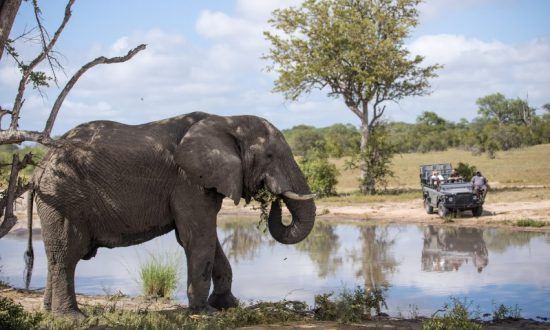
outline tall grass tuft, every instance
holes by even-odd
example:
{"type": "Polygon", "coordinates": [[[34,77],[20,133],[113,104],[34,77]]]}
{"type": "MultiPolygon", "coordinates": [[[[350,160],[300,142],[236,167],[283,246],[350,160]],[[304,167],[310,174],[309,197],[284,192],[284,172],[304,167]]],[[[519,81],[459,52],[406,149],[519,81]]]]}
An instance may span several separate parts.
{"type": "Polygon", "coordinates": [[[140,265],[140,279],[144,295],[154,297],[171,298],[178,285],[179,278],[180,258],[179,254],[166,254],[162,255],[151,255],[148,261],[140,265]]]}

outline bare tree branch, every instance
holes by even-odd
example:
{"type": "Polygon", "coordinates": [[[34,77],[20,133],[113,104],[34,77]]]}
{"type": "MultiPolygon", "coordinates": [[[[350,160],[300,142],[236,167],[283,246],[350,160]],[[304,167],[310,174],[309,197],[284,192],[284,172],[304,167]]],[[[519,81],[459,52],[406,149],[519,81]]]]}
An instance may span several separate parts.
{"type": "Polygon", "coordinates": [[[41,53],[27,66],[24,67],[22,77],[20,81],[17,95],[15,99],[12,111],[12,120],[9,128],[15,131],[18,127],[19,114],[22,106],[23,96],[25,91],[25,87],[31,74],[36,66],[47,57],[49,53],[54,46],[70,18],[72,13],[71,10],[73,4],[75,0],[69,0],[68,4],[66,5],[64,17],[60,25],[49,42],[45,46],[41,53]]]}
{"type": "Polygon", "coordinates": [[[59,95],[51,110],[50,115],[46,123],[43,134],[49,136],[51,132],[52,128],[61,106],[67,95],[80,77],[89,69],[97,65],[102,64],[106,64],[119,63],[127,61],[131,59],[135,55],[146,48],[146,44],[142,44],[131,50],[124,56],[119,57],[107,58],[102,56],[97,58],[83,66],[80,70],[78,70],[68,82],[62,91],[59,95]]]}

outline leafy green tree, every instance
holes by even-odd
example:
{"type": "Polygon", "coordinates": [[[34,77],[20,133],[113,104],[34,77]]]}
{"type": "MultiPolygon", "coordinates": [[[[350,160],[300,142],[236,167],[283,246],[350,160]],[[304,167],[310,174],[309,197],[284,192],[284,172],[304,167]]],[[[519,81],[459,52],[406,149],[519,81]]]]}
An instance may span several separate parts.
{"type": "Polygon", "coordinates": [[[310,151],[314,150],[317,152],[324,153],[326,152],[325,147],[326,142],[324,137],[319,130],[312,126],[303,125],[299,125],[292,128],[283,132],[294,154],[298,156],[304,156],[310,151]]]}
{"type": "MultiPolygon", "coordinates": [[[[276,30],[272,32],[263,32],[271,45],[269,53],[263,57],[273,62],[267,69],[277,72],[274,91],[281,92],[288,100],[295,100],[315,89],[328,89],[329,96],[342,98],[348,109],[360,118],[361,128],[361,142],[360,149],[363,154],[370,152],[372,144],[368,142],[371,132],[380,122],[385,110],[387,101],[398,101],[407,96],[424,95],[428,93],[429,85],[428,79],[436,76],[435,71],[441,66],[437,65],[421,67],[423,56],[412,56],[404,46],[405,41],[409,36],[410,30],[418,24],[418,12],[416,8],[421,0],[306,0],[300,6],[276,10],[269,22],[276,30]]],[[[374,182],[364,179],[369,175],[365,171],[369,166],[362,166],[361,190],[365,193],[374,190],[374,182]]],[[[377,157],[370,155],[372,161],[377,157]]]]}
{"type": "Polygon", "coordinates": [[[502,124],[515,124],[530,125],[535,114],[535,109],[529,106],[527,102],[518,98],[516,99],[507,99],[502,93],[495,93],[477,99],[476,103],[479,107],[478,112],[482,117],[495,120],[502,124]]]}
{"type": "Polygon", "coordinates": [[[322,130],[326,143],[326,151],[328,156],[339,158],[345,156],[350,156],[355,155],[359,152],[361,136],[356,127],[350,124],[345,125],[343,124],[335,124],[322,130]]]}

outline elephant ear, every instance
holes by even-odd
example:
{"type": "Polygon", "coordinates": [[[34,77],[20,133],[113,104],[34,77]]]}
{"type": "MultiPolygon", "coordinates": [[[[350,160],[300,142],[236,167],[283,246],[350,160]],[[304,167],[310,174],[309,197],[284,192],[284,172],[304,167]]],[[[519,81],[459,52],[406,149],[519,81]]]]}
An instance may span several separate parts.
{"type": "Polygon", "coordinates": [[[242,163],[237,142],[226,119],[221,117],[214,117],[201,120],[192,126],[182,139],[176,149],[174,157],[177,164],[186,174],[189,181],[207,188],[214,188],[220,193],[232,199],[237,206],[242,195],[243,185],[243,172],[242,163]]]}

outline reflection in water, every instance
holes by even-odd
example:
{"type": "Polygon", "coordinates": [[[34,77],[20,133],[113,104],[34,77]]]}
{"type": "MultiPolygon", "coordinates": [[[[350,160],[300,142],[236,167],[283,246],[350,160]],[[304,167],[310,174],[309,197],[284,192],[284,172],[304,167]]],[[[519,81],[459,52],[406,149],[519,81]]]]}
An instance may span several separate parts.
{"type": "Polygon", "coordinates": [[[542,235],[541,233],[526,232],[516,231],[509,231],[493,229],[486,229],[483,234],[483,238],[487,245],[487,248],[492,252],[503,253],[507,249],[514,247],[520,247],[528,245],[532,238],[542,235]]]}
{"type": "Polygon", "coordinates": [[[363,278],[366,289],[370,289],[389,286],[388,276],[395,271],[398,264],[391,249],[395,242],[395,237],[390,237],[389,227],[385,226],[362,226],[360,228],[361,250],[353,250],[350,256],[351,261],[355,265],[359,264],[359,268],[356,272],[356,277],[363,278]]]}
{"type": "Polygon", "coordinates": [[[334,231],[336,227],[326,222],[316,222],[312,231],[304,241],[296,245],[296,249],[303,252],[306,252],[311,260],[315,263],[318,268],[318,276],[324,278],[329,275],[335,274],[336,270],[342,266],[342,258],[336,255],[340,247],[339,238],[334,231]]]}
{"type": "Polygon", "coordinates": [[[424,230],[424,244],[422,252],[422,271],[429,272],[434,271],[438,272],[457,271],[465,263],[471,260],[479,273],[488,265],[488,254],[482,230],[474,228],[436,227],[429,225],[424,230]]]}
{"type": "MultiPolygon", "coordinates": [[[[233,268],[233,288],[237,296],[244,300],[279,300],[288,297],[313,304],[314,294],[333,292],[359,285],[368,290],[388,286],[387,300],[390,316],[407,310],[411,304],[418,306],[420,315],[430,315],[447,301],[449,296],[468,297],[480,305],[482,310],[490,311],[495,302],[509,305],[520,304],[525,317],[550,316],[550,235],[506,231],[502,229],[480,229],[406,225],[370,226],[317,221],[312,233],[305,241],[295,245],[278,244],[266,233],[257,228],[257,221],[223,219],[218,225],[218,235],[233,268]],[[488,263],[488,250],[492,261],[488,263]],[[484,270],[480,273],[476,272],[478,267],[484,270]]],[[[76,271],[76,291],[87,294],[103,294],[106,287],[112,291],[119,290],[130,295],[141,295],[141,289],[137,282],[128,279],[138,277],[143,251],[182,251],[171,233],[137,246],[113,249],[100,249],[96,258],[80,262],[76,271]]],[[[0,240],[0,279],[20,288],[25,286],[23,254],[26,246],[26,239],[9,236],[0,240]]],[[[46,258],[43,243],[35,244],[34,270],[30,288],[44,288],[46,280],[46,258]]],[[[185,290],[179,290],[175,299],[186,303],[185,290]]],[[[185,265],[180,287],[185,288],[185,265]]]]}
{"type": "Polygon", "coordinates": [[[256,226],[251,223],[248,226],[238,222],[224,222],[220,224],[220,229],[225,233],[224,237],[220,237],[220,242],[229,260],[237,263],[243,260],[251,260],[255,258],[261,246],[267,241],[266,236],[261,233],[256,226]]]}

